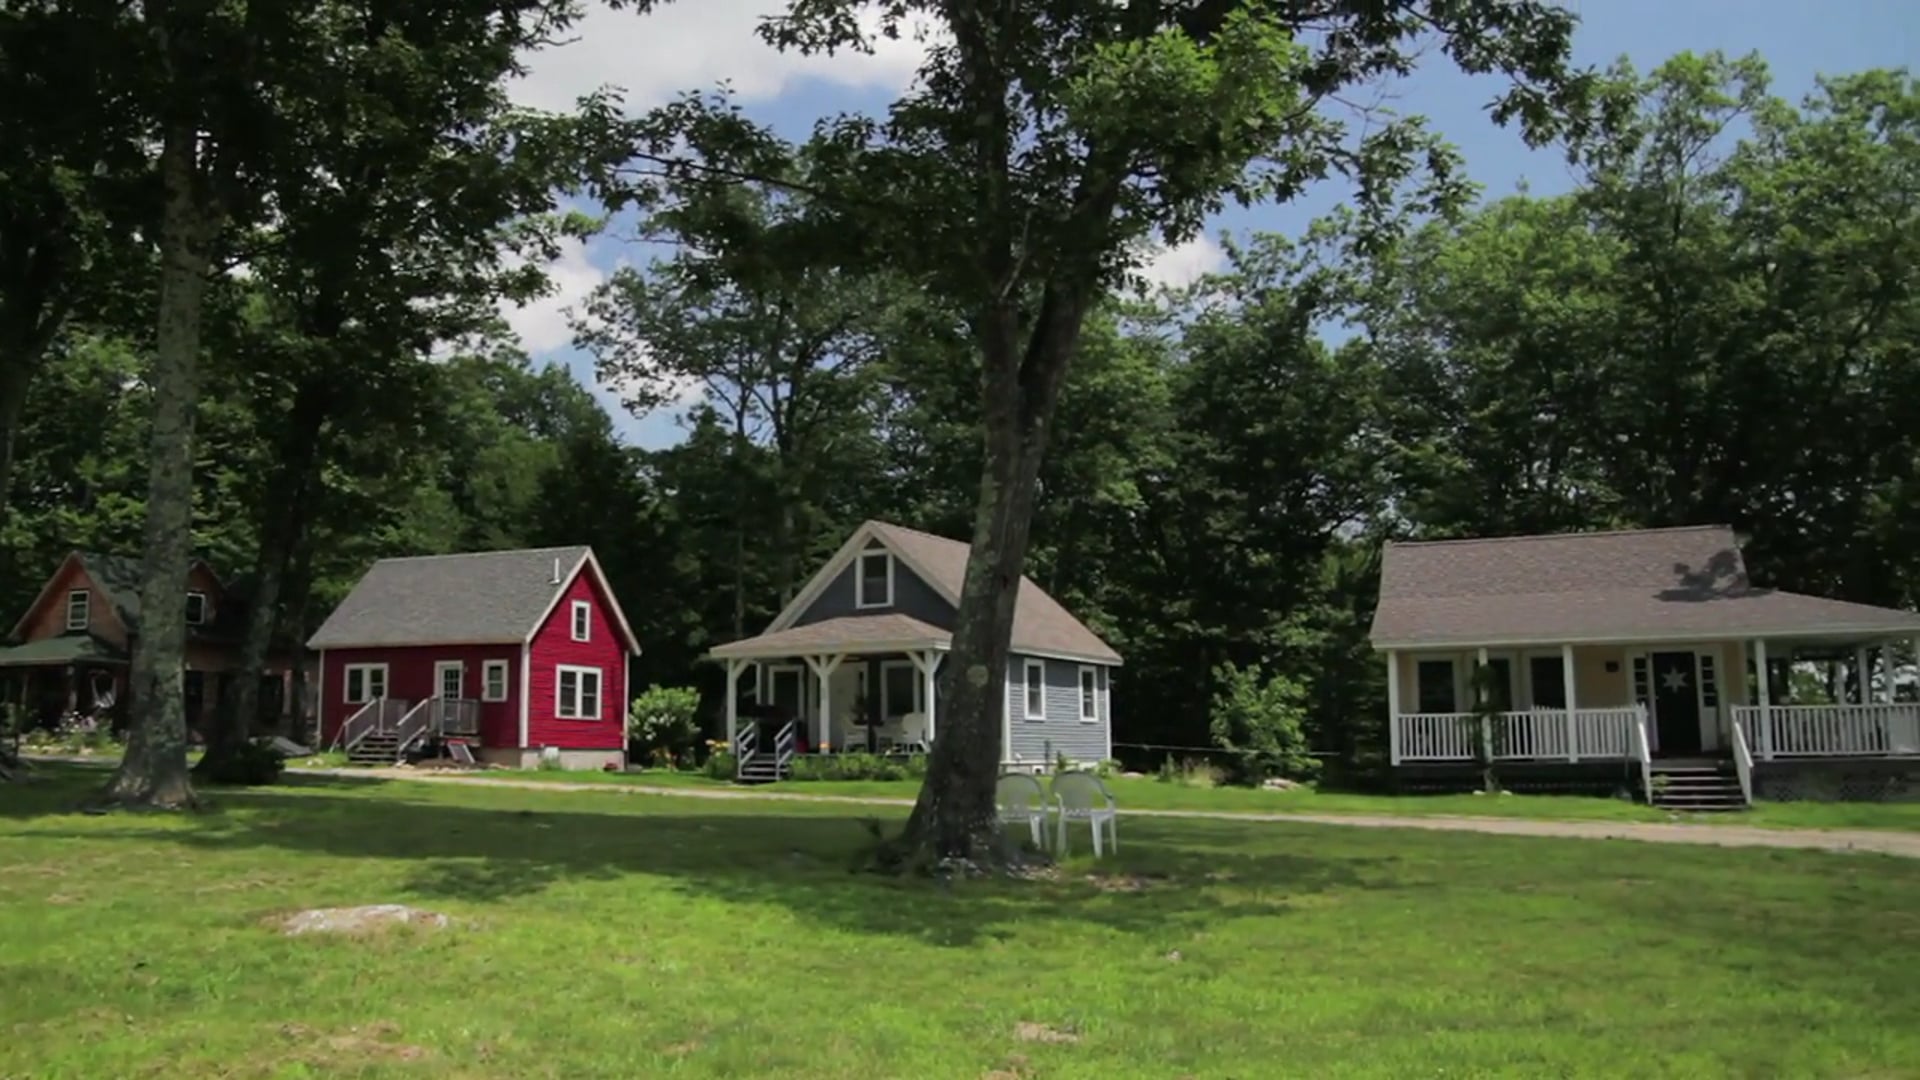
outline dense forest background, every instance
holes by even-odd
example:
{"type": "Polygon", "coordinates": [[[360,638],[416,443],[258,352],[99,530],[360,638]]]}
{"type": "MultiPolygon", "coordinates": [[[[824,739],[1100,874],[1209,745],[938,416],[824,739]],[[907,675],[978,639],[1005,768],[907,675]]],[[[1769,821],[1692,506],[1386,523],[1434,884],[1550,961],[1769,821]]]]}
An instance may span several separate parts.
{"type": "MultiPolygon", "coordinates": [[[[1614,71],[1623,106],[1616,129],[1569,152],[1582,180],[1569,194],[1484,199],[1463,215],[1336,213],[1303,237],[1239,237],[1224,271],[1182,291],[1110,297],[1074,363],[1042,479],[1030,573],[1127,656],[1115,699],[1118,743],[1203,746],[1217,665],[1258,664],[1308,687],[1315,745],[1355,760],[1378,754],[1384,689],[1365,640],[1383,539],[1719,522],[1735,526],[1761,583],[1894,607],[1920,602],[1920,86],[1903,71],[1830,77],[1803,102],[1773,97],[1760,60],[1680,56],[1651,74],[1614,71]]],[[[208,294],[194,500],[195,545],[220,572],[245,584],[275,573],[280,635],[310,632],[371,561],[382,556],[563,543],[592,544],[645,644],[637,681],[719,688],[700,656],[714,644],[759,629],[860,520],[877,517],[953,536],[968,535],[981,472],[975,365],[951,315],[883,275],[824,271],[791,254],[808,243],[808,206],[742,190],[735,198],[656,205],[643,225],[671,256],[619,274],[577,314],[580,340],[637,410],[686,410],[686,440],[662,451],[623,446],[594,398],[560,369],[535,370],[491,311],[514,296],[508,279],[432,281],[458,320],[385,338],[351,320],[324,327],[272,251],[218,277],[208,294]],[[383,361],[359,375],[340,358],[358,349],[383,361]]],[[[59,327],[20,410],[0,550],[0,603],[18,612],[68,549],[139,553],[146,486],[150,340],[142,305],[81,301],[59,327]]]]}

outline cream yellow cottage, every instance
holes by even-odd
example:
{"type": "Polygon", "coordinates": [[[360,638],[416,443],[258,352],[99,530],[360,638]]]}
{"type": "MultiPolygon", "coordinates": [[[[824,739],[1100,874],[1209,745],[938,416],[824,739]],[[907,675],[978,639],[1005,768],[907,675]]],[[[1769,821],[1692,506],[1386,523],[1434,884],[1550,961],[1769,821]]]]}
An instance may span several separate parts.
{"type": "Polygon", "coordinates": [[[1600,780],[1616,776],[1654,801],[1677,806],[1745,805],[1755,796],[1913,797],[1920,789],[1920,694],[1905,658],[1920,649],[1920,614],[1752,586],[1731,528],[1699,527],[1387,544],[1383,554],[1380,596],[1370,638],[1387,663],[1390,761],[1405,777],[1462,775],[1490,756],[1523,776],[1600,780]],[[1795,661],[1823,662],[1840,672],[1838,700],[1795,701],[1790,672],[1795,661]],[[1499,716],[1493,725],[1477,723],[1475,707],[1481,692],[1499,716]]]}

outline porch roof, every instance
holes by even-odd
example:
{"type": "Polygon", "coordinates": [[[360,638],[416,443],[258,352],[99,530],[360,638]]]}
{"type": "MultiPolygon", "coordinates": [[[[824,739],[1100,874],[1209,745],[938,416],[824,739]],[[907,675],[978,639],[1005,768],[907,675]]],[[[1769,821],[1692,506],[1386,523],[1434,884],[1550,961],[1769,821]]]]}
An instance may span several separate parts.
{"type": "Polygon", "coordinates": [[[864,654],[922,649],[946,649],[950,644],[951,633],[927,622],[895,612],[837,617],[772,632],[715,647],[709,655],[722,659],[768,658],[825,654],[864,654]]]}
{"type": "Polygon", "coordinates": [[[0,649],[0,667],[62,666],[75,663],[122,664],[128,662],[125,654],[106,643],[87,634],[70,634],[45,638],[19,645],[0,649]]]}
{"type": "Polygon", "coordinates": [[[1752,586],[1731,529],[1721,526],[1387,545],[1383,558],[1381,593],[1371,632],[1375,648],[1666,641],[1759,637],[1880,638],[1920,634],[1920,614],[1752,586]]]}

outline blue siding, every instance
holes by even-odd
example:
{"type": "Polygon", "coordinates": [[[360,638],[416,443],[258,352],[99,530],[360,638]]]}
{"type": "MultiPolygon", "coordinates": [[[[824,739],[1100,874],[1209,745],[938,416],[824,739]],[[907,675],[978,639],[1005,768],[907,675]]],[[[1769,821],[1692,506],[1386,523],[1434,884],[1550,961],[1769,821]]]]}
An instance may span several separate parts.
{"type": "Polygon", "coordinates": [[[1099,761],[1107,755],[1111,704],[1109,667],[1092,664],[1101,691],[1097,698],[1100,716],[1095,722],[1080,719],[1079,671],[1083,665],[1067,660],[1030,658],[1044,665],[1044,719],[1028,719],[1025,703],[1025,668],[1028,657],[1017,654],[1010,660],[1007,683],[1008,724],[1011,744],[1007,759],[1024,764],[1052,764],[1062,753],[1072,761],[1088,763],[1099,761]]]}
{"type": "Polygon", "coordinates": [[[884,607],[856,608],[855,576],[858,566],[858,559],[842,571],[792,624],[798,626],[849,615],[894,612],[905,614],[950,631],[954,622],[955,608],[896,558],[894,568],[894,604],[884,607]]]}

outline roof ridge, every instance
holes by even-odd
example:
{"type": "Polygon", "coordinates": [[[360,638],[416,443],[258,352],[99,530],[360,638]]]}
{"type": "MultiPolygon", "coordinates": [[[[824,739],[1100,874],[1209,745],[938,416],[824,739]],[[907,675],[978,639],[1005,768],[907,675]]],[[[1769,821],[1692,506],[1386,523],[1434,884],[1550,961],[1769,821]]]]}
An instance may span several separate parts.
{"type": "Polygon", "coordinates": [[[970,547],[970,543],[925,530],[880,519],[869,519],[868,524],[943,542],[970,547]]]}
{"type": "Polygon", "coordinates": [[[1701,525],[1654,527],[1600,530],[1579,530],[1566,532],[1456,538],[1431,540],[1387,540],[1386,547],[1425,547],[1497,543],[1503,544],[1530,541],[1561,540],[1575,538],[1732,530],[1732,526],[1724,524],[1705,524],[1701,525]]]}
{"type": "Polygon", "coordinates": [[[590,550],[590,545],[582,544],[542,547],[506,549],[497,549],[481,551],[453,552],[438,554],[382,557],[377,563],[432,560],[484,556],[525,555],[540,553],[590,550]]]}

